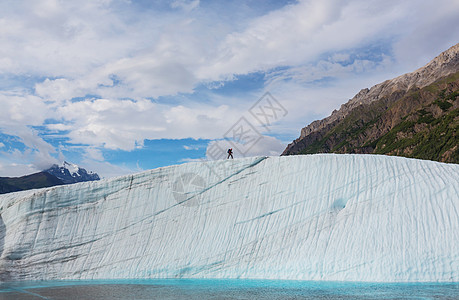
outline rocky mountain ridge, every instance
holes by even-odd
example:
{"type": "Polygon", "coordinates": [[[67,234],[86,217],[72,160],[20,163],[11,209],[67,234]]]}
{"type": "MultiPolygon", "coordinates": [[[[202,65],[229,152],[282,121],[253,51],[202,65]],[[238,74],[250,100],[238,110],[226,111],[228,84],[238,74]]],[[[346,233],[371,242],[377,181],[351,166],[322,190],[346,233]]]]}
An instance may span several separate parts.
{"type": "MultiPolygon", "coordinates": [[[[435,117],[442,117],[448,113],[454,124],[457,101],[454,96],[457,89],[457,79],[455,75],[459,72],[459,43],[438,56],[425,66],[411,73],[405,74],[378,84],[369,89],[363,89],[339,109],[334,111],[329,117],[315,121],[301,130],[300,137],[287,146],[282,155],[288,155],[306,153],[332,152],[341,153],[378,153],[375,147],[378,139],[389,132],[405,118],[419,110],[421,115],[424,109],[435,117]],[[352,140],[348,134],[342,134],[341,129],[350,133],[355,133],[359,131],[361,135],[352,140]],[[438,104],[448,102],[447,107],[431,107],[436,100],[438,104]],[[350,143],[351,147],[342,147],[341,143],[350,143]],[[452,99],[443,99],[448,97],[452,99]]],[[[385,153],[398,155],[401,153],[385,153]]],[[[434,127],[443,121],[438,121],[434,127]]],[[[433,159],[443,161],[441,158],[437,159],[433,159]]],[[[456,133],[453,138],[457,138],[456,133]]]]}

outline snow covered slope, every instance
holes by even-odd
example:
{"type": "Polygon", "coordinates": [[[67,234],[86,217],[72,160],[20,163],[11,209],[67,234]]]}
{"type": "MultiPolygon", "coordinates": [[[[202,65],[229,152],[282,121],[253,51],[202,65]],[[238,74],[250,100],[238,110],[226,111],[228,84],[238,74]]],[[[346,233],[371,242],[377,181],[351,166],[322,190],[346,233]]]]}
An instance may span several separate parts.
{"type": "Polygon", "coordinates": [[[8,194],[0,196],[0,274],[2,280],[185,277],[208,278],[265,278],[319,280],[386,281],[459,281],[459,165],[447,164],[403,158],[368,155],[330,155],[318,155],[239,159],[204,163],[197,162],[156,169],[131,176],[8,194]]]}

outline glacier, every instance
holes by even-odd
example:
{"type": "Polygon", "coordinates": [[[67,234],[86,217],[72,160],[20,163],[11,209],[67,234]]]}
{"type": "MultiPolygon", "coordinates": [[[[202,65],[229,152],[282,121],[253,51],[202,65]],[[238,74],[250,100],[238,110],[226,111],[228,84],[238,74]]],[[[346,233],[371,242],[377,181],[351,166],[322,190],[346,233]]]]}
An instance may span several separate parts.
{"type": "Polygon", "coordinates": [[[0,195],[0,281],[72,279],[181,278],[234,278],[396,282],[419,281],[459,281],[459,165],[379,155],[356,155],[319,154],[312,155],[277,157],[259,157],[207,162],[194,162],[155,169],[132,175],[96,181],[0,195]]]}

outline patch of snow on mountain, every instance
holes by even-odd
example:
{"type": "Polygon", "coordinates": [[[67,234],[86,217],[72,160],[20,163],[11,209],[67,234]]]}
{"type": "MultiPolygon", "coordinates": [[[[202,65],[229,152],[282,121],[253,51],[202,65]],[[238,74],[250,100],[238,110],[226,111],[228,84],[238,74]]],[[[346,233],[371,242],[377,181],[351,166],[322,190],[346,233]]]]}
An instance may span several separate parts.
{"type": "Polygon", "coordinates": [[[67,161],[64,161],[61,167],[65,169],[69,170],[70,174],[74,174],[78,176],[80,176],[79,173],[79,169],[80,169],[78,165],[66,162],[67,161]]]}

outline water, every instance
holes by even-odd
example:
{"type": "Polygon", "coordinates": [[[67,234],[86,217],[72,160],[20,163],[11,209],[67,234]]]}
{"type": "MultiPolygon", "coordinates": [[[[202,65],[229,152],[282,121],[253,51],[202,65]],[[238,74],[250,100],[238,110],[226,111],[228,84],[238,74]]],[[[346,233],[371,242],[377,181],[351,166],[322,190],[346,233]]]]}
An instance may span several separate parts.
{"type": "Polygon", "coordinates": [[[165,279],[163,280],[118,280],[102,281],[98,280],[88,281],[56,281],[34,282],[6,283],[0,284],[0,299],[88,299],[197,299],[201,300],[210,299],[459,299],[459,283],[360,283],[338,282],[315,282],[268,280],[223,280],[165,279]]]}

